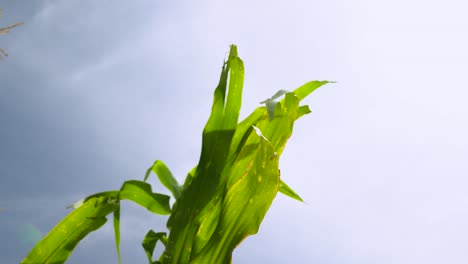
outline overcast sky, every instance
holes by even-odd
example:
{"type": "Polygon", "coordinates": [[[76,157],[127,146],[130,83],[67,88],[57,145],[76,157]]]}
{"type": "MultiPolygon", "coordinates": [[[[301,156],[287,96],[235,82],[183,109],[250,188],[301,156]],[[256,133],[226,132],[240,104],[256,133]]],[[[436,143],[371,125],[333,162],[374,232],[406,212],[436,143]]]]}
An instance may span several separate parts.
{"type": "MultiPolygon", "coordinates": [[[[32,247],[39,234],[45,234],[68,213],[66,206],[92,193],[119,188],[124,180],[142,178],[147,167],[156,159],[164,160],[180,181],[198,161],[203,127],[208,117],[221,66],[231,44],[236,44],[246,69],[242,117],[246,117],[262,101],[281,89],[291,90],[310,80],[333,80],[339,83],[323,87],[305,100],[314,112],[299,121],[281,159],[282,178],[306,200],[306,205],[278,195],[256,236],[250,237],[234,252],[233,263],[304,263],[339,264],[468,263],[468,193],[468,113],[466,75],[468,65],[467,4],[463,1],[402,1],[331,0],[327,1],[144,1],[43,0],[38,1],[1,1],[0,6],[4,12],[0,27],[21,21],[25,24],[0,37],[0,46],[11,55],[0,63],[0,209],[0,263],[18,263],[32,247]]],[[[122,255],[124,263],[147,263],[141,241],[148,229],[164,230],[166,218],[153,215],[125,201],[122,210],[122,255]]],[[[67,263],[117,263],[112,227],[108,224],[81,242],[67,263]]],[[[152,179],[156,191],[164,189],[152,179]]]]}

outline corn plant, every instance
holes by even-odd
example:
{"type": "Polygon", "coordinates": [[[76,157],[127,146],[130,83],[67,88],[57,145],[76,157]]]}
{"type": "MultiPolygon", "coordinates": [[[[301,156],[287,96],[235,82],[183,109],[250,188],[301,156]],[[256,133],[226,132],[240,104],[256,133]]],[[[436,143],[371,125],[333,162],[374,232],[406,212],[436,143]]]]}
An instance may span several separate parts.
{"type": "Polygon", "coordinates": [[[282,90],[263,102],[261,106],[241,122],[238,121],[241,104],[244,74],[243,62],[238,56],[236,46],[232,45],[228,59],[223,65],[219,83],[215,90],[211,114],[203,130],[201,155],[198,165],[189,172],[183,185],[179,184],[169,169],[162,161],[158,160],[149,168],[143,180],[131,180],[124,182],[120,190],[102,192],[89,196],[73,205],[73,211],[67,216],[40,241],[21,263],[64,263],[79,241],[91,232],[100,228],[107,222],[106,216],[112,213],[118,258],[120,263],[119,243],[120,239],[120,200],[133,201],[155,214],[170,215],[167,224],[168,233],[149,230],[142,243],[150,264],[184,264],[231,263],[233,250],[248,236],[256,234],[263,219],[278,191],[297,200],[303,201],[280,177],[279,160],[288,139],[292,133],[294,123],[299,117],[311,112],[308,106],[301,106],[300,101],[328,81],[311,81],[291,92],[282,90]],[[160,181],[171,193],[175,201],[171,208],[169,196],[153,192],[151,186],[145,181],[154,173],[160,181]],[[157,242],[163,243],[165,249],[159,258],[152,255],[157,242]]]}

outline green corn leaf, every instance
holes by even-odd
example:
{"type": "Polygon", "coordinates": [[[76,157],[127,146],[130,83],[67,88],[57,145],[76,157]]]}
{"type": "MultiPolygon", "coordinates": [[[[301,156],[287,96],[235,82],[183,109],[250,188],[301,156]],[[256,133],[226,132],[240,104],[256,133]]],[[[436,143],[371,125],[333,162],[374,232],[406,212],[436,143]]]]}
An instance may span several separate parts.
{"type": "Polygon", "coordinates": [[[153,260],[153,253],[155,248],[158,241],[161,241],[165,246],[167,242],[166,239],[166,233],[162,232],[157,233],[152,230],[150,230],[146,235],[142,243],[142,245],[148,258],[150,264],[155,263],[153,260]]]}
{"type": "Polygon", "coordinates": [[[237,55],[237,47],[233,45],[230,52],[228,63],[229,69],[230,67],[228,93],[225,104],[224,115],[224,129],[234,129],[237,125],[239,115],[241,106],[242,98],[242,94],[244,78],[244,67],[243,62],[237,55]]]}
{"type": "Polygon", "coordinates": [[[61,263],[65,262],[77,244],[87,235],[91,232],[100,228],[107,221],[106,216],[114,211],[114,229],[116,240],[116,248],[119,260],[120,262],[120,230],[119,226],[120,220],[120,199],[130,200],[144,207],[150,211],[157,214],[166,215],[170,213],[169,200],[169,196],[153,193],[150,185],[144,182],[134,180],[125,182],[120,191],[111,191],[103,192],[89,196],[71,206],[75,209],[52,229],[29,253],[22,263],[61,263]]]}
{"type": "MultiPolygon", "coordinates": [[[[215,225],[216,219],[212,219],[210,212],[216,208],[222,195],[216,195],[222,188],[221,175],[227,160],[232,139],[237,126],[238,119],[241,103],[244,70],[242,61],[237,55],[237,48],[233,45],[230,52],[228,61],[223,66],[220,81],[215,91],[213,105],[211,114],[204,129],[202,143],[202,150],[200,161],[194,174],[184,185],[184,190],[174,206],[167,224],[171,231],[169,237],[169,243],[160,259],[162,263],[189,263],[194,245],[196,235],[203,221],[213,221],[215,225]]],[[[210,229],[205,231],[201,230],[201,235],[212,234],[210,229]]],[[[204,237],[198,240],[205,241],[204,237]]]]}
{"type": "Polygon", "coordinates": [[[280,192],[285,195],[296,200],[301,201],[299,202],[304,202],[302,198],[293,190],[284,182],[281,179],[280,181],[279,188],[279,192],[280,192]]]}
{"type": "Polygon", "coordinates": [[[305,106],[300,106],[299,109],[298,118],[299,118],[304,115],[307,114],[311,113],[312,112],[309,107],[308,105],[303,105],[305,106]]]}
{"type": "Polygon", "coordinates": [[[116,246],[116,250],[118,257],[118,263],[120,264],[122,263],[121,259],[120,244],[120,203],[119,200],[113,213],[114,217],[113,218],[114,231],[115,237],[116,246]]]}
{"type": "Polygon", "coordinates": [[[165,215],[170,214],[169,196],[160,194],[154,193],[152,191],[151,185],[145,182],[141,181],[134,180],[130,180],[125,182],[121,188],[120,193],[120,199],[130,200],[144,207],[148,210],[156,214],[165,215]]]}
{"type": "Polygon", "coordinates": [[[197,168],[197,166],[196,166],[190,171],[189,172],[186,178],[184,183],[183,188],[184,189],[188,186],[190,185],[191,181],[195,175],[197,168]]]}
{"type": "Polygon", "coordinates": [[[244,66],[242,60],[237,55],[237,47],[232,44],[228,61],[223,66],[221,74],[220,82],[215,90],[212,111],[204,130],[206,132],[210,132],[218,130],[233,130],[236,128],[241,105],[244,74],[244,66]],[[229,78],[229,85],[227,82],[229,78]]]}
{"type": "Polygon", "coordinates": [[[80,240],[93,231],[96,230],[106,223],[106,216],[115,210],[115,202],[117,198],[118,192],[107,192],[92,197],[82,202],[82,204],[68,215],[38,243],[22,261],[21,263],[27,264],[31,263],[64,263],[80,240]]]}
{"type": "Polygon", "coordinates": [[[231,169],[228,176],[232,183],[228,185],[225,194],[225,198],[219,203],[220,213],[217,225],[210,225],[213,230],[211,237],[203,246],[192,258],[191,263],[230,263],[232,252],[237,245],[248,235],[256,233],[262,220],[275,196],[278,189],[278,157],[275,152],[270,143],[256,133],[251,133],[246,143],[247,148],[242,149],[238,157],[243,159],[244,162],[236,162],[231,169]],[[250,150],[253,144],[254,150],[250,150]]]}
{"type": "Polygon", "coordinates": [[[166,165],[162,162],[162,161],[158,160],[154,162],[153,166],[149,168],[145,176],[144,181],[146,181],[150,174],[152,170],[158,177],[160,181],[173,195],[175,199],[179,199],[182,188],[166,165]]]}
{"type": "Polygon", "coordinates": [[[300,101],[301,100],[305,98],[305,97],[320,87],[328,83],[332,83],[334,82],[326,81],[311,81],[294,90],[294,92],[300,101]]]}

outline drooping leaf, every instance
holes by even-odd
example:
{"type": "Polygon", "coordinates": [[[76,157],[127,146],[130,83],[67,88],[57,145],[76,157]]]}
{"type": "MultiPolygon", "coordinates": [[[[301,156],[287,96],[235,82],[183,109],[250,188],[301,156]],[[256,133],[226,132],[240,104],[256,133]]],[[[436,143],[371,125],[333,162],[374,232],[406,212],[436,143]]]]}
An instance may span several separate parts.
{"type": "Polygon", "coordinates": [[[165,246],[167,242],[166,240],[167,238],[165,232],[159,232],[157,233],[152,230],[150,230],[146,235],[142,243],[142,245],[148,258],[150,264],[154,263],[153,260],[153,253],[155,248],[158,241],[161,241],[165,246]]]}
{"type": "Polygon", "coordinates": [[[148,210],[154,213],[162,215],[166,215],[170,214],[169,196],[152,192],[151,185],[145,182],[141,181],[134,180],[130,180],[125,182],[121,188],[119,196],[121,200],[122,199],[130,200],[144,207],[148,210]]]}
{"type": "Polygon", "coordinates": [[[280,192],[285,195],[301,202],[304,202],[302,198],[284,182],[281,180],[280,179],[279,192],[280,192]]]}
{"type": "Polygon", "coordinates": [[[162,162],[162,161],[158,160],[154,162],[153,166],[149,168],[145,176],[144,181],[146,181],[151,171],[155,173],[158,177],[160,181],[173,195],[175,199],[179,199],[182,188],[166,165],[162,162]]]}

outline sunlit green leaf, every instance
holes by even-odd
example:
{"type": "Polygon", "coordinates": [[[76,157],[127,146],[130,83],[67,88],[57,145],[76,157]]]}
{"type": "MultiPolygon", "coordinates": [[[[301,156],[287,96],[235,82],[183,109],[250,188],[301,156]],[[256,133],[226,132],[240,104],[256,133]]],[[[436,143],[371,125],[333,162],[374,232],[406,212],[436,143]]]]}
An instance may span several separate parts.
{"type": "Polygon", "coordinates": [[[107,222],[106,216],[115,209],[114,199],[118,196],[116,191],[114,197],[105,194],[100,196],[96,196],[87,200],[80,206],[74,210],[68,215],[55,227],[33,248],[25,259],[21,263],[27,264],[31,263],[63,263],[69,256],[79,241],[91,232],[99,228],[107,222]]]}
{"type": "Polygon", "coordinates": [[[153,213],[165,215],[170,213],[169,202],[169,197],[165,195],[153,193],[150,185],[144,182],[135,180],[125,182],[120,191],[112,191],[102,192],[88,197],[78,202],[70,207],[76,208],[47,234],[33,249],[23,261],[22,263],[62,263],[67,259],[78,242],[91,232],[98,229],[107,221],[106,216],[114,211],[114,230],[116,238],[116,249],[120,260],[120,230],[119,226],[120,220],[120,199],[125,199],[130,200],[144,207],[153,213]]]}
{"type": "Polygon", "coordinates": [[[326,81],[311,81],[294,90],[294,92],[300,101],[301,100],[305,98],[305,97],[320,87],[328,83],[332,83],[334,82],[326,81]]]}

